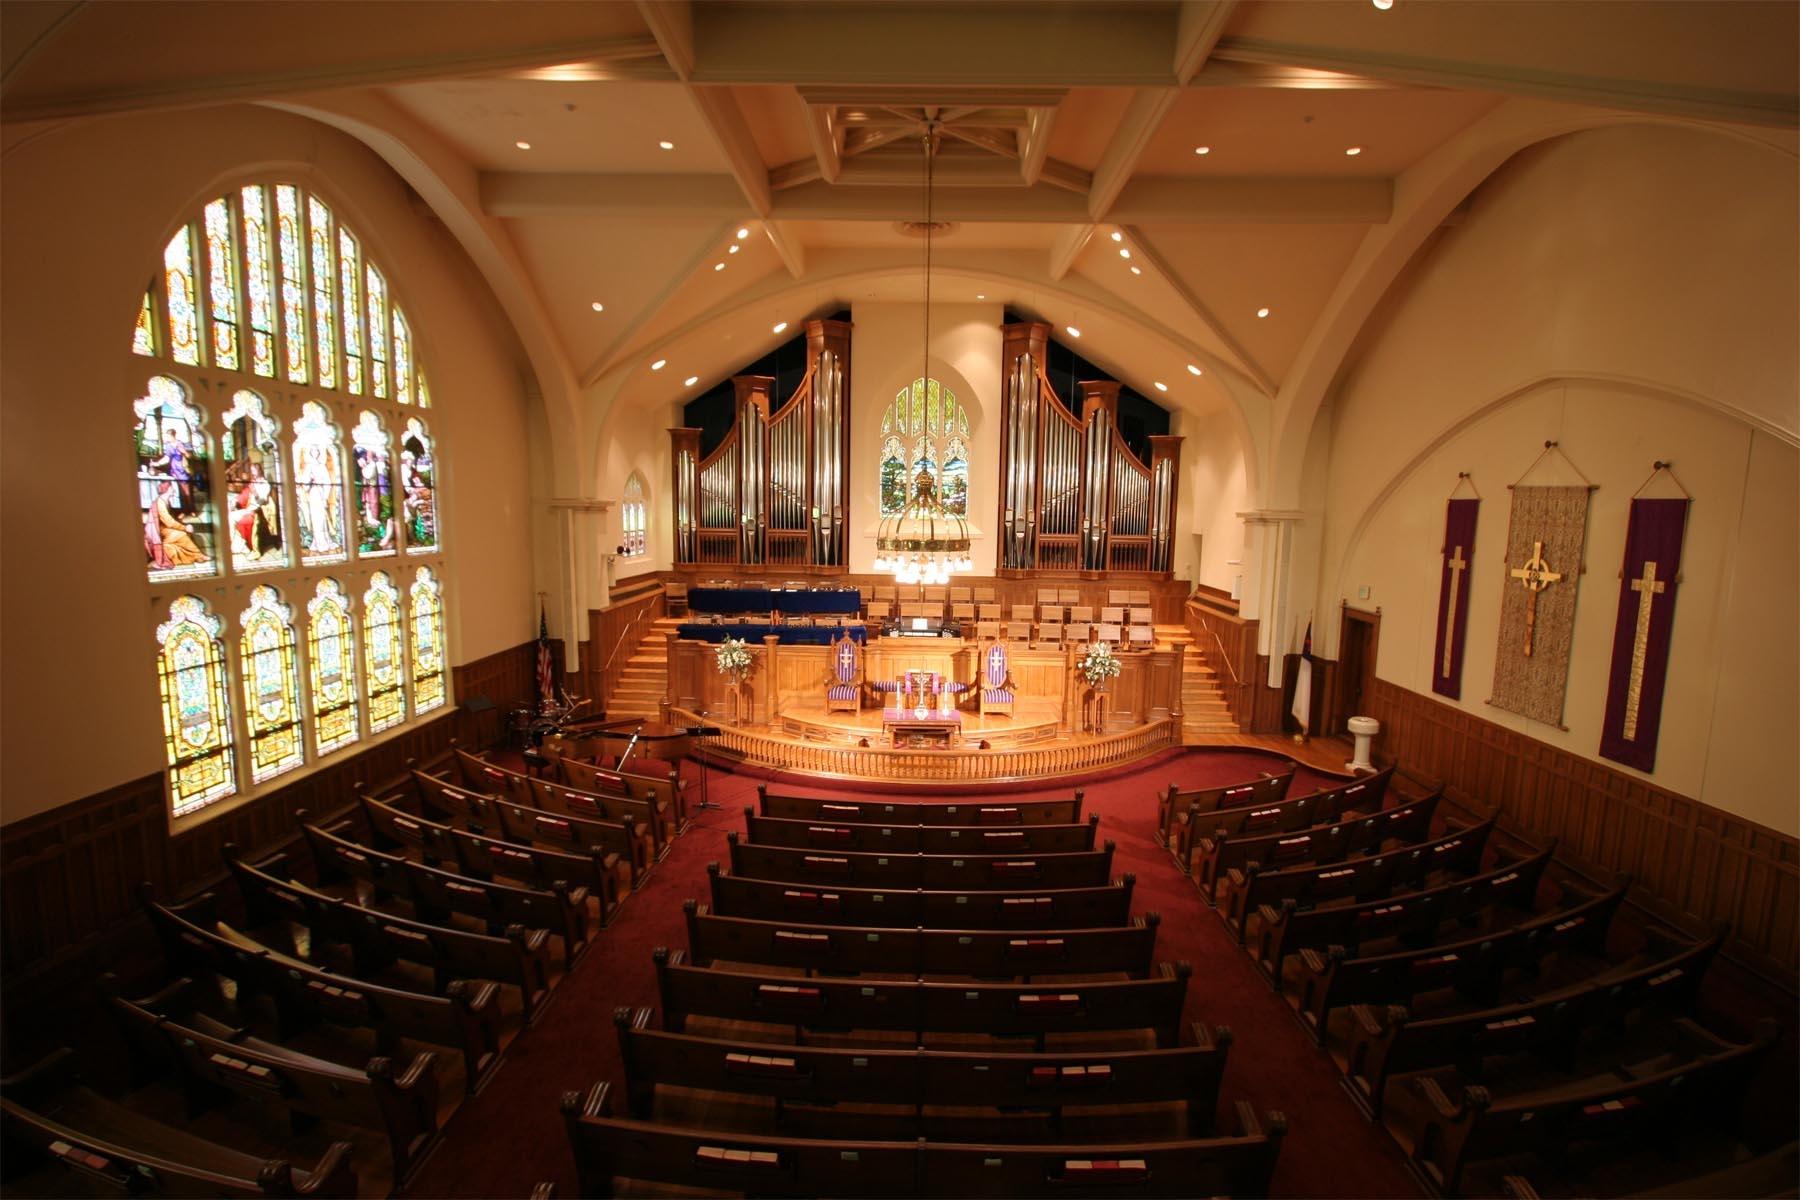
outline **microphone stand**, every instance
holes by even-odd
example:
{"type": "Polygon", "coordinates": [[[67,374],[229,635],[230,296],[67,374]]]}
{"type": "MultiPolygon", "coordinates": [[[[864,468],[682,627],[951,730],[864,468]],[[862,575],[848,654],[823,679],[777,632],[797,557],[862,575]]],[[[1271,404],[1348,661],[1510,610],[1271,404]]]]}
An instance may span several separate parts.
{"type": "MultiPolygon", "coordinates": [[[[701,797],[695,809],[696,812],[723,809],[721,804],[710,801],[708,785],[707,757],[708,735],[700,734],[694,740],[697,761],[700,769],[701,797]]],[[[709,715],[708,710],[701,710],[699,715],[702,719],[701,728],[707,728],[704,718],[709,715]]]]}
{"type": "Polygon", "coordinates": [[[624,771],[626,761],[640,738],[644,724],[641,720],[628,742],[627,746],[618,759],[615,769],[621,772],[624,771]]]}

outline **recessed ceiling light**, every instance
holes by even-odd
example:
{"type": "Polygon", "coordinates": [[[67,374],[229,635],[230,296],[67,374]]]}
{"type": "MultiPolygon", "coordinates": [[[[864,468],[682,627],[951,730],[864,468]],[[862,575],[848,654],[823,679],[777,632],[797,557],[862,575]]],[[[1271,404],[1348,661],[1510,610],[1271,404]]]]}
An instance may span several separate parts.
{"type": "Polygon", "coordinates": [[[667,359],[659,359],[652,362],[650,369],[653,371],[659,371],[666,366],[667,359]]]}
{"type": "Polygon", "coordinates": [[[674,143],[667,140],[663,140],[659,142],[659,147],[665,151],[670,151],[674,149],[674,143]]]}
{"type": "Polygon", "coordinates": [[[1155,381],[1153,385],[1159,392],[1168,392],[1168,386],[1163,381],[1155,381]]]}
{"type": "Polygon", "coordinates": [[[1186,365],[1186,370],[1193,376],[1198,377],[1202,375],[1202,370],[1199,366],[1190,363],[1186,365]]]}
{"type": "Polygon", "coordinates": [[[1262,307],[1257,310],[1256,315],[1259,318],[1265,318],[1269,316],[1271,310],[1267,307],[1262,307]]]}
{"type": "Polygon", "coordinates": [[[590,306],[592,310],[597,313],[604,312],[605,307],[603,303],[598,301],[593,301],[590,306]]]}
{"type": "Polygon", "coordinates": [[[725,262],[721,261],[715,264],[714,269],[716,271],[722,271],[726,266],[725,262]]]}
{"type": "Polygon", "coordinates": [[[783,321],[776,324],[772,327],[772,333],[779,334],[786,330],[788,326],[787,322],[783,321]]]}
{"type": "Polygon", "coordinates": [[[1077,328],[1071,325],[1065,326],[1066,332],[1072,337],[1079,338],[1081,335],[1081,331],[1077,328]]]}
{"type": "Polygon", "coordinates": [[[740,227],[736,232],[735,236],[739,240],[743,240],[747,238],[749,234],[749,231],[747,227],[740,227]]]}
{"type": "Polygon", "coordinates": [[[531,142],[520,140],[515,142],[516,148],[522,151],[527,151],[531,149],[531,142]]]}
{"type": "Polygon", "coordinates": [[[1383,11],[1390,10],[1393,6],[1394,0],[1371,0],[1372,5],[1377,9],[1383,11]]]}
{"type": "Polygon", "coordinates": [[[1362,154],[1362,146],[1352,146],[1345,150],[1346,156],[1354,157],[1362,154]]]}
{"type": "Polygon", "coordinates": [[[1121,247],[1119,251],[1120,256],[1125,259],[1131,259],[1131,254],[1128,248],[1121,247]]]}
{"type": "Polygon", "coordinates": [[[739,252],[741,247],[734,243],[728,246],[728,254],[735,254],[739,252]]]}
{"type": "Polygon", "coordinates": [[[1123,240],[1122,232],[1114,230],[1110,236],[1112,241],[1119,242],[1123,240]]]}
{"type": "Polygon", "coordinates": [[[1130,267],[1130,272],[1135,276],[1141,276],[1142,272],[1138,266],[1134,265],[1130,267]]]}
{"type": "Polygon", "coordinates": [[[977,300],[985,300],[986,298],[985,294],[977,294],[976,297],[977,300]]]}
{"type": "Polygon", "coordinates": [[[697,383],[699,376],[689,376],[684,382],[684,386],[691,387],[697,383]]]}
{"type": "Polygon", "coordinates": [[[1202,145],[1195,148],[1194,153],[1199,156],[1204,156],[1210,154],[1211,146],[1202,145]]]}

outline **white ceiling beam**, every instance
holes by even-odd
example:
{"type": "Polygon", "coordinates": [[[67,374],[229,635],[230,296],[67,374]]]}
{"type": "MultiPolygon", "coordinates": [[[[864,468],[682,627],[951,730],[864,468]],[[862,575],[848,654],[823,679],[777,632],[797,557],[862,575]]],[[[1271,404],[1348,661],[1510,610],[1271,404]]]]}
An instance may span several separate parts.
{"type": "Polygon", "coordinates": [[[1265,395],[1274,396],[1278,387],[1268,373],[1230,332],[1172,265],[1167,258],[1144,234],[1142,229],[1134,225],[1125,225],[1124,231],[1141,256],[1181,298],[1195,316],[1233,357],[1237,365],[1265,395]]]}
{"type": "Polygon", "coordinates": [[[1120,224],[1158,225],[1231,224],[1379,224],[1387,221],[1393,210],[1393,181],[1385,178],[1364,179],[1350,178],[1289,179],[1284,178],[1190,179],[1175,177],[1142,176],[1131,181],[1120,193],[1108,216],[1120,224]]]}
{"type": "Polygon", "coordinates": [[[1173,69],[1178,85],[1186,85],[1203,67],[1223,33],[1236,5],[1236,0],[1183,0],[1178,11],[1173,69]]]}
{"type": "Polygon", "coordinates": [[[966,129],[950,124],[946,124],[941,127],[942,135],[962,141],[988,151],[992,154],[1009,160],[1018,158],[1018,146],[1016,141],[1002,137],[993,131],[982,129],[966,129]]]}
{"type": "Polygon", "coordinates": [[[819,160],[815,157],[796,160],[773,167],[769,172],[769,179],[772,190],[776,191],[821,179],[823,178],[819,160]]]}
{"type": "Polygon", "coordinates": [[[792,230],[779,221],[768,220],[763,222],[763,230],[793,279],[804,277],[805,267],[804,247],[792,230]]]}
{"type": "Polygon", "coordinates": [[[768,172],[740,107],[728,88],[689,87],[695,102],[731,168],[732,173],[753,211],[759,216],[768,216],[770,209],[772,191],[768,172]]]}
{"type": "Polygon", "coordinates": [[[982,109],[1022,109],[1057,106],[1067,95],[1068,88],[1059,87],[1018,89],[1001,86],[929,86],[857,85],[799,86],[795,89],[806,103],[859,109],[882,108],[916,108],[926,103],[982,109]]]}
{"type": "Polygon", "coordinates": [[[1401,81],[1293,65],[1228,60],[1215,53],[1187,82],[1188,87],[1327,91],[1410,90],[1417,86],[1401,81]]]}
{"type": "Polygon", "coordinates": [[[691,77],[694,66],[694,16],[691,0],[638,0],[637,9],[667,62],[678,78],[685,81],[691,77]]]}
{"type": "Polygon", "coordinates": [[[1096,227],[1090,223],[1072,226],[1059,235],[1051,250],[1048,267],[1048,274],[1052,281],[1062,281],[1094,233],[1096,227]]]}
{"type": "Polygon", "coordinates": [[[1053,157],[1047,157],[1039,173],[1042,182],[1076,192],[1085,196],[1091,188],[1093,180],[1093,174],[1087,170],[1053,157]]]}
{"type": "Polygon", "coordinates": [[[1118,124],[1094,173],[1094,181],[1088,197],[1088,218],[1094,221],[1104,220],[1121,191],[1129,180],[1143,152],[1180,93],[1174,88],[1139,89],[1132,98],[1118,124]]]}
{"type": "Polygon", "coordinates": [[[1054,106],[1033,107],[1029,111],[1020,151],[1020,172],[1022,181],[1028,186],[1035,184],[1041,176],[1048,153],[1050,136],[1057,110],[1054,106]]]}

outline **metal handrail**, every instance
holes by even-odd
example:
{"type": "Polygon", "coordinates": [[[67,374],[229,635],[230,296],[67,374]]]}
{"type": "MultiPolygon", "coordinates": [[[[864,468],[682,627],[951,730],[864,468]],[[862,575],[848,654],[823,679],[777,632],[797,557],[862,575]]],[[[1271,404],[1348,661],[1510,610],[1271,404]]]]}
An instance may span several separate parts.
{"type": "Polygon", "coordinates": [[[1206,617],[1204,612],[1189,604],[1189,611],[1193,613],[1203,629],[1212,637],[1218,652],[1220,660],[1224,662],[1234,684],[1241,684],[1241,680],[1229,655],[1226,651],[1222,640],[1206,617]]]}
{"type": "MultiPolygon", "coordinates": [[[[612,668],[618,653],[629,645],[634,645],[631,635],[632,629],[647,616],[654,605],[652,604],[628,622],[622,635],[616,643],[602,667],[602,683],[604,688],[605,678],[612,668]]],[[[602,695],[602,702],[606,698],[602,695]]]]}

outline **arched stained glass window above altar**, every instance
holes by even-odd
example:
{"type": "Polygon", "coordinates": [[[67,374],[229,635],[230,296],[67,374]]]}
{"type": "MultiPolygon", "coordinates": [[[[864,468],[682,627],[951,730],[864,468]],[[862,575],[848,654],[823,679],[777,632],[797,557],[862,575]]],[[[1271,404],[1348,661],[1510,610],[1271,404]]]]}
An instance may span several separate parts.
{"type": "Polygon", "coordinates": [[[882,515],[896,515],[903,510],[912,480],[921,472],[931,475],[946,512],[967,517],[968,486],[968,446],[971,436],[967,413],[952,391],[935,379],[919,378],[898,392],[882,418],[879,471],[882,515]]]}

